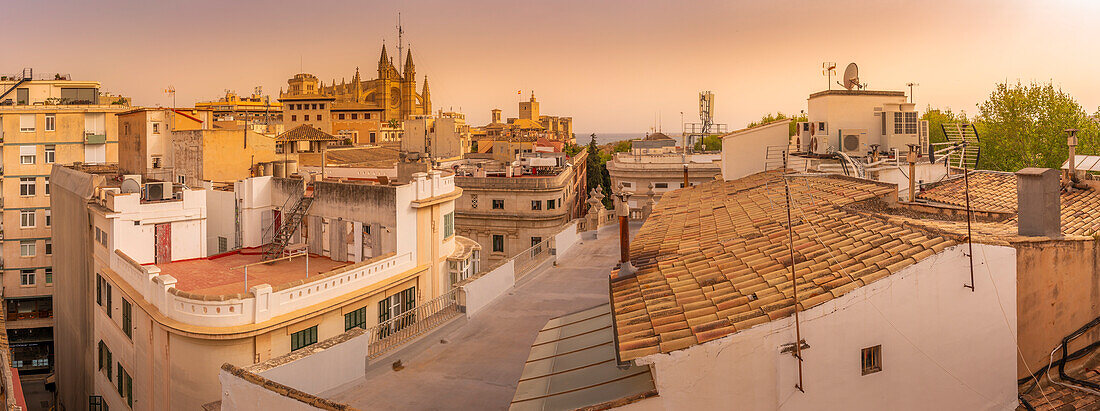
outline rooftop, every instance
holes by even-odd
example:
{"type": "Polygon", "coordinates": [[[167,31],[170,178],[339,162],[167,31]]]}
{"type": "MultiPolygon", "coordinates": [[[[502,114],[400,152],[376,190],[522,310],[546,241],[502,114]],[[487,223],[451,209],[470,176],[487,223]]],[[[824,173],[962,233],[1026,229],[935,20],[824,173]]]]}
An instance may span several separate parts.
{"type": "Polygon", "coordinates": [[[830,95],[861,96],[880,96],[905,97],[905,93],[902,91],[890,91],[868,90],[858,90],[836,89],[831,90],[827,90],[814,93],[809,96],[811,98],[830,95]]]}
{"type": "MultiPolygon", "coordinates": [[[[248,292],[245,286],[245,270],[240,266],[261,262],[261,250],[257,248],[237,251],[204,258],[178,261],[156,264],[163,274],[170,275],[178,280],[174,288],[182,291],[196,294],[211,295],[225,295],[248,292]]],[[[306,279],[306,260],[302,256],[269,264],[260,264],[249,266],[247,272],[249,287],[264,283],[274,287],[300,280],[306,279]]],[[[309,255],[309,275],[313,276],[327,272],[352,263],[338,262],[322,256],[309,255]]]]}
{"type": "Polygon", "coordinates": [[[276,142],[297,141],[340,141],[344,139],[324,132],[309,125],[303,124],[283,133],[276,137],[276,142]]]}
{"type": "MultiPolygon", "coordinates": [[[[665,194],[631,245],[632,262],[638,269],[637,275],[612,280],[612,297],[621,359],[625,361],[649,355],[680,350],[793,314],[794,300],[789,273],[791,264],[783,176],[772,170],[731,181],[715,181],[665,194]]],[[[790,177],[790,185],[795,201],[793,225],[795,264],[799,279],[799,307],[807,309],[892,274],[957,242],[953,239],[889,220],[873,212],[853,206],[858,202],[888,202],[897,198],[895,185],[834,175],[790,177]]]]}

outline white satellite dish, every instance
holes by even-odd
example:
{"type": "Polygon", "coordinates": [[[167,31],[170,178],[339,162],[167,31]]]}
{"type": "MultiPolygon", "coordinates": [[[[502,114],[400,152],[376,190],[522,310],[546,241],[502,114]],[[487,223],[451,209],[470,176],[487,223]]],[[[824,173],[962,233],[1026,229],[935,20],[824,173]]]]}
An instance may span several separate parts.
{"type": "Polygon", "coordinates": [[[122,181],[122,193],[141,193],[141,185],[135,180],[128,178],[122,181]]]}
{"type": "Polygon", "coordinates": [[[843,78],[843,82],[842,86],[849,90],[860,88],[858,73],[858,66],[854,63],[850,63],[845,70],[843,78]]]}

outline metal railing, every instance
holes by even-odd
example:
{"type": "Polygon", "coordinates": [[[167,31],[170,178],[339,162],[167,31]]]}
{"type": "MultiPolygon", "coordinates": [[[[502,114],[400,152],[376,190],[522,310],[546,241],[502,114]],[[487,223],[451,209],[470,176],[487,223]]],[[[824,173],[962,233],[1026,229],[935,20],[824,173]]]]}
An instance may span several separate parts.
{"type": "Polygon", "coordinates": [[[462,313],[462,309],[458,302],[457,287],[442,295],[417,306],[375,326],[367,328],[370,338],[368,349],[368,358],[374,359],[443,324],[462,313]]]}
{"type": "Polygon", "coordinates": [[[515,278],[517,281],[532,271],[533,268],[544,262],[554,254],[555,249],[554,241],[555,237],[550,237],[515,255],[513,259],[515,278]]]}

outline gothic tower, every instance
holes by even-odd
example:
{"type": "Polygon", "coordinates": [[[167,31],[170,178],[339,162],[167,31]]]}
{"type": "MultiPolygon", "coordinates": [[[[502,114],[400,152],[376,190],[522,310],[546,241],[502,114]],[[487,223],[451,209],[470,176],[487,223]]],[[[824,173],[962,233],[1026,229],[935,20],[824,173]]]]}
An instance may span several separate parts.
{"type": "Polygon", "coordinates": [[[405,119],[412,115],[420,114],[416,109],[416,90],[415,69],[410,48],[407,54],[400,86],[401,93],[400,106],[400,118],[405,119]]]}
{"type": "Polygon", "coordinates": [[[424,114],[430,114],[432,109],[431,108],[430,94],[429,90],[428,81],[427,77],[425,75],[425,80],[423,85],[422,98],[422,107],[421,112],[424,114]]]}

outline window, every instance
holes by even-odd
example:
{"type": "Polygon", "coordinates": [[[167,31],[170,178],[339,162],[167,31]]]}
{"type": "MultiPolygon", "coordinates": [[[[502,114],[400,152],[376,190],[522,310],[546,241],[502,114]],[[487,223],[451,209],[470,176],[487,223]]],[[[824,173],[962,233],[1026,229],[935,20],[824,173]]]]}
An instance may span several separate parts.
{"type": "Polygon", "coordinates": [[[50,177],[44,177],[44,194],[46,195],[50,195],[50,177]]]}
{"type": "Polygon", "coordinates": [[[316,119],[317,121],[321,121],[322,120],[321,116],[322,117],[321,115],[316,115],[316,119]]]}
{"type": "Polygon", "coordinates": [[[36,254],[36,246],[34,240],[20,240],[20,255],[23,257],[34,257],[36,254]]]}
{"type": "Polygon", "coordinates": [[[542,208],[542,202],[539,200],[532,200],[531,203],[531,210],[541,210],[542,208]]]}
{"type": "Polygon", "coordinates": [[[887,117],[885,113],[878,113],[881,117],[881,135],[886,135],[887,133],[887,117]]]}
{"type": "Polygon", "coordinates": [[[95,228],[96,232],[96,241],[102,246],[106,248],[107,246],[107,233],[97,227],[95,228]]]}
{"type": "Polygon", "coordinates": [[[291,115],[291,121],[296,121],[296,115],[291,115]]]}
{"type": "Polygon", "coordinates": [[[186,184],[186,176],[184,175],[178,175],[177,178],[177,182],[182,185],[185,184],[186,184]]]}
{"type": "Polygon", "coordinates": [[[155,134],[159,134],[160,132],[160,127],[159,129],[160,124],[155,122],[153,123],[152,124],[152,132],[155,134]]]}
{"type": "Polygon", "coordinates": [[[99,350],[98,355],[99,359],[98,370],[105,371],[108,381],[112,380],[112,367],[113,363],[112,359],[112,355],[109,349],[102,340],[99,343],[99,350]]]}
{"type": "Polygon", "coordinates": [[[21,275],[20,278],[20,286],[31,286],[35,285],[36,281],[35,276],[35,269],[23,269],[19,271],[21,275]]]}
{"type": "Polygon", "coordinates": [[[364,113],[364,119],[370,119],[371,117],[370,113],[364,113]]]}
{"type": "Polygon", "coordinates": [[[338,119],[340,120],[344,120],[345,118],[345,114],[343,113],[339,113],[338,115],[338,119]]]}
{"type": "Polygon", "coordinates": [[[540,237],[531,237],[531,246],[533,247],[537,245],[542,242],[542,238],[540,237]]]}
{"type": "Polygon", "coordinates": [[[358,118],[358,113],[352,113],[351,115],[351,119],[353,120],[357,120],[358,118]]]}
{"type": "Polygon", "coordinates": [[[36,178],[32,177],[20,177],[20,196],[31,196],[35,195],[36,178]]]}
{"type": "Polygon", "coordinates": [[[132,378],[119,362],[117,366],[118,370],[118,376],[117,385],[119,396],[127,400],[128,405],[132,407],[132,378]]]}
{"type": "Polygon", "coordinates": [[[56,145],[45,145],[44,149],[45,149],[44,158],[45,164],[53,164],[56,160],[56,145]]]}
{"type": "Polygon", "coordinates": [[[323,104],[319,104],[319,109],[323,110],[325,109],[325,105],[322,103],[323,104]]]}
{"type": "Polygon", "coordinates": [[[52,210],[50,209],[46,209],[45,211],[44,209],[45,219],[45,226],[47,227],[51,227],[52,225],[52,210]]]}
{"type": "Polygon", "coordinates": [[[904,129],[903,114],[902,112],[894,112],[894,134],[902,134],[904,129]]]}
{"type": "Polygon", "coordinates": [[[45,114],[45,131],[56,131],[56,114],[45,114]]]}
{"type": "Polygon", "coordinates": [[[310,107],[314,110],[318,109],[318,108],[317,104],[310,104],[312,105],[306,105],[308,106],[312,106],[310,107]]]}
{"type": "Polygon", "coordinates": [[[917,134],[917,112],[905,112],[905,134],[917,134]]]}
{"type": "Polygon", "coordinates": [[[668,187],[668,183],[655,183],[655,188],[667,189],[668,187]]]}
{"type": "Polygon", "coordinates": [[[45,280],[47,284],[52,284],[53,282],[53,271],[52,267],[48,267],[43,270],[45,271],[44,272],[45,280]]]}
{"type": "Polygon", "coordinates": [[[227,238],[223,236],[219,236],[218,239],[218,247],[219,253],[224,253],[228,251],[228,242],[227,238]]]}
{"type": "Polygon", "coordinates": [[[112,317],[112,286],[108,281],[104,280],[103,282],[106,305],[105,305],[107,317],[112,317]]]}
{"type": "Polygon", "coordinates": [[[625,188],[631,188],[632,186],[632,182],[622,182],[622,186],[625,188]]]}
{"type": "Polygon", "coordinates": [[[379,325],[394,320],[385,327],[380,330],[383,338],[391,332],[399,330],[413,323],[416,319],[415,315],[401,315],[414,309],[416,305],[416,287],[414,286],[399,292],[384,299],[379,302],[379,325]]]}
{"type": "Polygon", "coordinates": [[[550,200],[546,200],[546,208],[549,210],[555,209],[556,207],[556,200],[552,199],[550,200]]]}
{"type": "Polygon", "coordinates": [[[826,123],[824,122],[819,122],[818,125],[818,130],[821,131],[825,131],[826,129],[826,123]]]}
{"type": "Polygon", "coordinates": [[[451,238],[454,234],[454,212],[450,212],[444,215],[444,238],[451,238]]]}
{"type": "Polygon", "coordinates": [[[861,355],[862,375],[866,375],[882,371],[881,358],[881,345],[877,345],[872,347],[862,349],[861,355]]]}
{"type": "Polygon", "coordinates": [[[34,145],[23,145],[19,146],[20,156],[20,164],[26,165],[30,165],[35,164],[36,153],[36,149],[34,145]]]}
{"type": "Polygon", "coordinates": [[[493,252],[504,252],[504,239],[503,235],[493,235],[492,240],[492,244],[493,252]]]}
{"type": "Polygon", "coordinates": [[[35,132],[35,118],[34,114],[19,114],[19,132],[35,132]]]}
{"type": "Polygon", "coordinates": [[[492,200],[492,209],[504,209],[504,200],[498,200],[494,199],[496,200],[492,200]]]}
{"type": "Polygon", "coordinates": [[[96,277],[96,304],[102,306],[103,304],[103,300],[102,296],[103,286],[104,281],[101,275],[97,274],[96,277]]]}
{"type": "Polygon", "coordinates": [[[162,158],[158,156],[154,156],[153,158],[152,156],[152,168],[157,169],[161,168],[162,166],[162,158]]]}
{"type": "Polygon", "coordinates": [[[48,255],[52,255],[52,239],[46,239],[45,241],[44,239],[44,244],[45,254],[48,255]]]}
{"type": "Polygon", "coordinates": [[[291,334],[291,350],[294,351],[316,343],[317,341],[317,325],[311,327],[291,334]]]}
{"type": "Polygon", "coordinates": [[[345,314],[345,331],[351,330],[353,328],[357,327],[361,328],[365,328],[366,307],[363,307],[345,314]]]}
{"type": "Polygon", "coordinates": [[[20,228],[34,228],[36,225],[35,210],[20,210],[20,228]]]}
{"type": "Polygon", "coordinates": [[[125,334],[132,340],[132,307],[130,303],[124,298],[122,298],[122,327],[125,334]]]}

